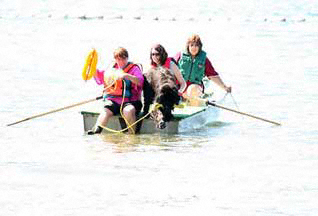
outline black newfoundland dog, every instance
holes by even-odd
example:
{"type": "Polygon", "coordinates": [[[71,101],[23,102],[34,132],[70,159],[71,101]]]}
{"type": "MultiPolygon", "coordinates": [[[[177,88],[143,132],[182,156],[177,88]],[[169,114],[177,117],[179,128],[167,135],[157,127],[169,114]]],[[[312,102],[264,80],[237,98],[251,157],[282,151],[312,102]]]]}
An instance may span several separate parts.
{"type": "Polygon", "coordinates": [[[157,128],[162,129],[166,128],[166,122],[168,122],[173,118],[172,111],[175,105],[179,103],[180,98],[178,94],[178,88],[176,82],[175,76],[167,69],[163,67],[155,67],[157,68],[152,68],[146,73],[144,75],[145,78],[143,91],[144,101],[144,116],[149,112],[149,108],[151,104],[155,103],[159,103],[158,109],[153,110],[150,115],[152,119],[153,119],[155,123],[157,128]]]}

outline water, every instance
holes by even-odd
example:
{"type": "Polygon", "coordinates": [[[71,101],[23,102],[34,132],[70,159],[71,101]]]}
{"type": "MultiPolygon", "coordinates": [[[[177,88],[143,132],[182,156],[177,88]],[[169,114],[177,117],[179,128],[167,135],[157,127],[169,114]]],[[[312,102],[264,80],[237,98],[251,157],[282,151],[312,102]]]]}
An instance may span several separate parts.
{"type": "MultiPolygon", "coordinates": [[[[195,1],[158,1],[150,3],[141,0],[127,1],[32,1],[0,1],[0,45],[1,49],[0,118],[0,215],[223,215],[317,215],[318,186],[318,130],[317,97],[318,3],[314,1],[195,1]],[[132,60],[140,62],[147,68],[150,48],[153,43],[161,42],[172,56],[183,47],[186,39],[191,33],[199,33],[209,57],[225,82],[232,85],[234,97],[241,111],[283,123],[281,128],[268,123],[224,111],[220,114],[223,123],[190,133],[171,136],[161,135],[110,135],[106,137],[84,135],[82,120],[79,112],[87,106],[78,107],[34,119],[9,127],[6,124],[53,109],[95,97],[100,94],[101,89],[92,81],[85,82],[80,78],[85,57],[91,48],[95,47],[101,55],[99,67],[104,68],[110,63],[113,49],[119,46],[127,47],[132,60]],[[95,19],[78,19],[83,16],[95,19]]],[[[226,97],[226,106],[236,108],[231,98],[226,97]]]]}

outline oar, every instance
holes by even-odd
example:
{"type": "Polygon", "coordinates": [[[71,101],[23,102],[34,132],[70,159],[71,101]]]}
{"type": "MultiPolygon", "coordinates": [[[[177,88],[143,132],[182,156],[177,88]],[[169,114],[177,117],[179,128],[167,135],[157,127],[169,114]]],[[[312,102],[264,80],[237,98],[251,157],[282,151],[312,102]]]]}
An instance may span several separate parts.
{"type": "Polygon", "coordinates": [[[207,101],[207,104],[223,109],[233,112],[243,115],[254,118],[260,120],[274,124],[280,126],[281,124],[277,122],[262,118],[254,115],[239,111],[225,107],[217,104],[213,102],[207,101]]]}
{"type": "Polygon", "coordinates": [[[31,116],[15,122],[8,124],[7,125],[7,126],[11,126],[25,121],[39,117],[53,113],[67,109],[77,106],[81,105],[98,100],[103,98],[104,97],[101,96],[91,99],[80,102],[73,104],[60,108],[56,109],[46,112],[31,116]]]}

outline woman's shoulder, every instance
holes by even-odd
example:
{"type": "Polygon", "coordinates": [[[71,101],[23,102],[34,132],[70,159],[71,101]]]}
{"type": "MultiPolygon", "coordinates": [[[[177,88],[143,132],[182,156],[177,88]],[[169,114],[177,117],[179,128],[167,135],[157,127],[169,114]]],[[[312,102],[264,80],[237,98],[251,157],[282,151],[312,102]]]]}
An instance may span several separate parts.
{"type": "Polygon", "coordinates": [[[131,63],[131,69],[128,71],[131,73],[142,73],[143,69],[142,65],[138,63],[132,63],[131,61],[130,65],[131,63]]]}
{"type": "Polygon", "coordinates": [[[181,57],[182,53],[181,51],[177,52],[176,54],[173,58],[175,62],[178,62],[181,57]]]}
{"type": "Polygon", "coordinates": [[[177,62],[175,58],[173,57],[168,57],[166,61],[170,64],[177,64],[177,62]]]}

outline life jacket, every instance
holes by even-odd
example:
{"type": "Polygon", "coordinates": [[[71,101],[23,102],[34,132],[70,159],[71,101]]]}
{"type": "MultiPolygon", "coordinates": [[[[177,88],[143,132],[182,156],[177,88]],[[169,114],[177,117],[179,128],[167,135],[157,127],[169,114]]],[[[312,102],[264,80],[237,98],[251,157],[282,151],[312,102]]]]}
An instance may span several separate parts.
{"type": "MultiPolygon", "coordinates": [[[[175,63],[177,66],[178,64],[175,59],[171,57],[167,57],[166,61],[165,62],[162,66],[167,69],[174,75],[174,72],[170,70],[171,65],[171,61],[175,63]]],[[[179,89],[180,85],[179,82],[176,78],[176,81],[175,81],[179,89]]],[[[151,65],[155,68],[158,66],[155,65],[151,65]]]]}
{"type": "MultiPolygon", "coordinates": [[[[175,62],[177,64],[175,60],[173,58],[169,57],[168,57],[165,62],[162,66],[168,69],[170,69],[171,61],[175,62]]],[[[156,65],[152,65],[154,67],[158,67],[156,65]]]]}
{"type": "MultiPolygon", "coordinates": [[[[125,78],[124,79],[120,79],[116,80],[112,86],[107,86],[106,92],[106,97],[112,98],[121,97],[130,98],[132,95],[131,89],[132,87],[132,82],[129,80],[125,78]],[[125,85],[125,89],[124,86],[125,85]],[[125,84],[124,83],[125,81],[125,84]],[[125,90],[125,93],[124,91],[125,90]]],[[[137,65],[129,62],[125,68],[123,70],[124,73],[126,73],[130,71],[134,66],[138,66],[137,65]]],[[[117,65],[114,65],[114,69],[115,67],[117,65]]]]}
{"type": "Polygon", "coordinates": [[[168,69],[170,69],[171,58],[169,57],[168,57],[165,62],[163,66],[164,67],[168,69]]]}
{"type": "Polygon", "coordinates": [[[189,81],[192,83],[198,84],[202,84],[202,80],[205,74],[205,70],[206,54],[204,51],[200,51],[198,55],[193,59],[192,60],[191,54],[190,54],[186,52],[182,53],[181,57],[178,63],[179,68],[186,82],[189,81]]]}

